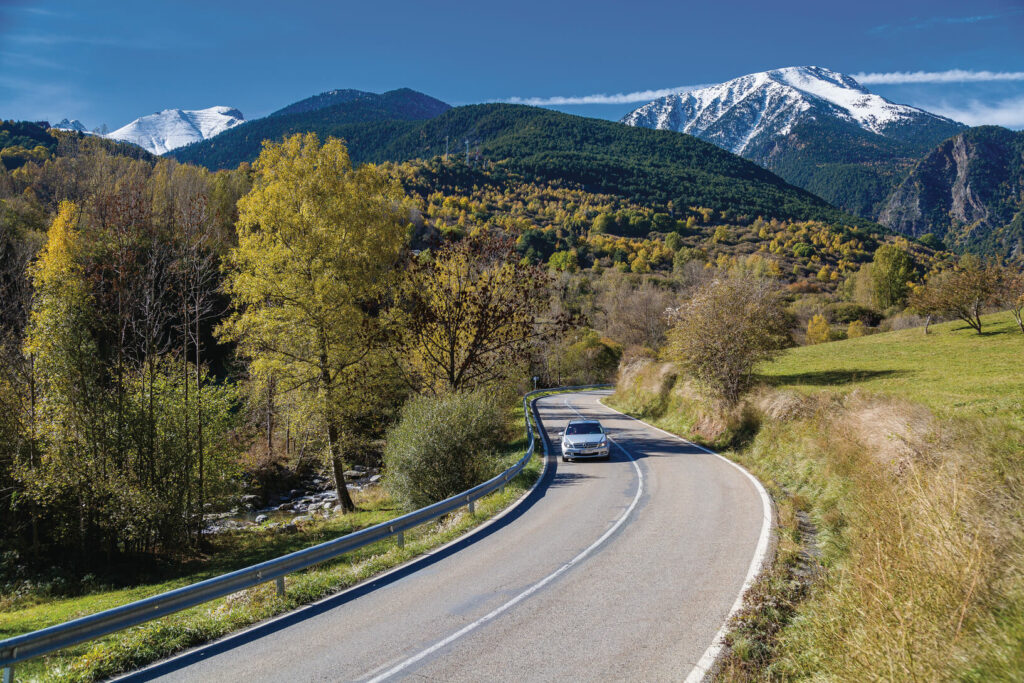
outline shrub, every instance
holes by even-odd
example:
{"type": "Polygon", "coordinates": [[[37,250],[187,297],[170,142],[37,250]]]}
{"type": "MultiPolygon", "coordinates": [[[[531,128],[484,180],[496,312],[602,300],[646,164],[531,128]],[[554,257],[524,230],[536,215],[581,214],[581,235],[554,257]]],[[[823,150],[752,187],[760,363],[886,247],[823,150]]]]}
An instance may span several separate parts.
{"type": "Polygon", "coordinates": [[[911,313],[900,313],[888,320],[889,327],[892,331],[921,327],[925,325],[925,318],[911,313]]]}
{"type": "Polygon", "coordinates": [[[855,320],[851,322],[850,321],[847,332],[847,338],[857,338],[865,336],[866,332],[864,323],[859,320],[855,320]]]}
{"type": "Polygon", "coordinates": [[[882,321],[882,314],[872,308],[855,303],[842,302],[829,306],[828,309],[831,319],[837,323],[851,323],[858,320],[867,326],[876,326],[882,321]]]}
{"type": "Polygon", "coordinates": [[[715,281],[702,286],[689,302],[679,307],[671,337],[670,355],[712,395],[733,406],[752,382],[754,366],[773,357],[789,343],[788,320],[780,303],[778,293],[772,283],[748,277],[734,277],[715,281]]]}
{"type": "Polygon", "coordinates": [[[508,435],[505,393],[491,388],[439,396],[419,396],[408,402],[402,409],[400,420],[388,433],[384,457],[387,487],[404,506],[415,508],[437,502],[480,483],[497,472],[500,462],[495,453],[508,435]]]}

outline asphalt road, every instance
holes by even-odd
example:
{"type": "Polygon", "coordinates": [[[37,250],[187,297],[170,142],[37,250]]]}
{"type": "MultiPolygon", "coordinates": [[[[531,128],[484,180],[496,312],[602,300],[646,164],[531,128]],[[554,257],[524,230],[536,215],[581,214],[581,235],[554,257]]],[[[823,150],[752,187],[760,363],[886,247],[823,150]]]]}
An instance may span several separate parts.
{"type": "Polygon", "coordinates": [[[770,515],[761,491],[747,474],[723,459],[598,404],[599,392],[547,396],[537,402],[543,425],[554,446],[542,481],[513,512],[473,535],[386,576],[247,631],[135,673],[130,680],[205,681],[316,681],[421,679],[450,681],[515,680],[680,680],[697,678],[715,650],[708,651],[766,550],[770,515]],[[557,431],[578,414],[602,419],[615,443],[610,461],[563,463],[557,459],[557,431]]]}

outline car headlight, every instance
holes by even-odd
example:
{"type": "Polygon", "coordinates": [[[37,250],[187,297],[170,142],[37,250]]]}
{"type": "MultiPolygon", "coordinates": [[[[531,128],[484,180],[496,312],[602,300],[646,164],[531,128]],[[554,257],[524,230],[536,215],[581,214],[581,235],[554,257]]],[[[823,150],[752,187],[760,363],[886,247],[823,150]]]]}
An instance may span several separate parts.
{"type": "Polygon", "coordinates": [[[599,447],[602,448],[607,447],[607,440],[604,439],[603,438],[599,444],[599,447]]]}

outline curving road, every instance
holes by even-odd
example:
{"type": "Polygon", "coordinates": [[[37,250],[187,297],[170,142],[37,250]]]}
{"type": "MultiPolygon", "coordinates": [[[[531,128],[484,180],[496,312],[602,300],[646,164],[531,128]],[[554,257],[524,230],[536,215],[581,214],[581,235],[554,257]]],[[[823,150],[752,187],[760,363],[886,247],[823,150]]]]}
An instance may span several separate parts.
{"type": "Polygon", "coordinates": [[[581,415],[601,418],[616,444],[610,462],[563,463],[550,455],[546,473],[532,493],[510,513],[472,535],[378,579],[249,630],[132,674],[130,680],[232,681],[447,680],[698,680],[713,658],[721,627],[767,551],[771,512],[762,488],[746,473],[720,457],[598,404],[601,391],[550,396],[537,401],[543,426],[557,453],[557,435],[568,419],[581,415]]]}

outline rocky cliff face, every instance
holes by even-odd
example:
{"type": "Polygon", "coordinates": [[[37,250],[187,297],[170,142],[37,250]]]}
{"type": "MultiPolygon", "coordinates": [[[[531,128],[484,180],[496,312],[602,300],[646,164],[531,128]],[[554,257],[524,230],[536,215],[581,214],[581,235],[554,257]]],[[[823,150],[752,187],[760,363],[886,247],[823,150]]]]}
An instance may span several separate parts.
{"type": "Polygon", "coordinates": [[[885,201],[879,214],[879,222],[895,231],[914,236],[932,232],[952,246],[973,250],[1003,252],[1018,250],[1024,219],[1024,133],[993,126],[986,126],[965,131],[942,143],[920,161],[885,201]]]}

